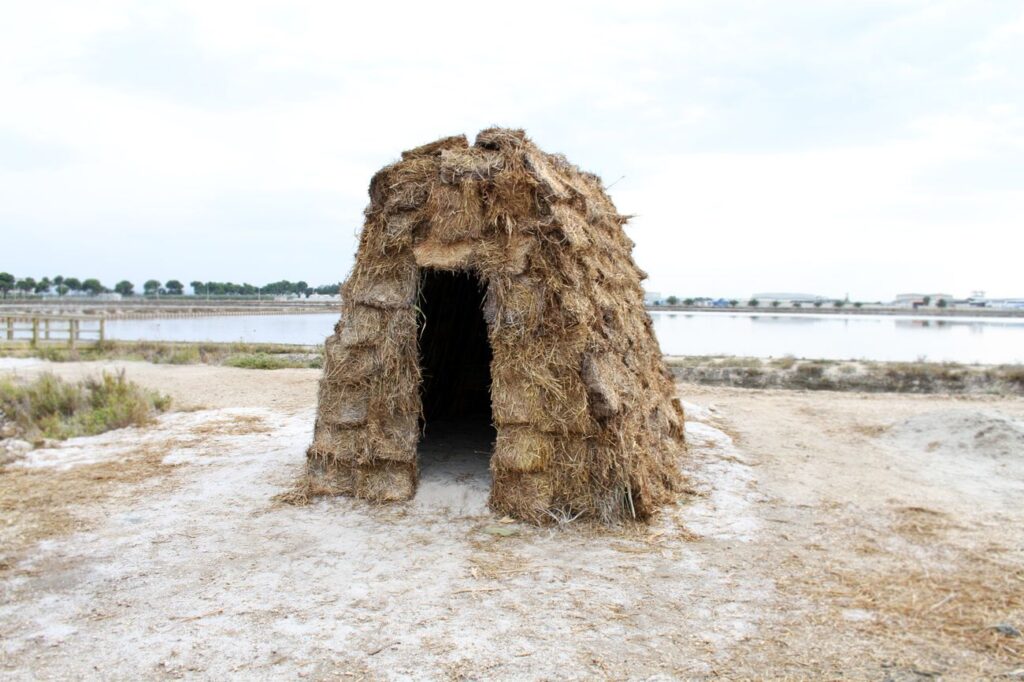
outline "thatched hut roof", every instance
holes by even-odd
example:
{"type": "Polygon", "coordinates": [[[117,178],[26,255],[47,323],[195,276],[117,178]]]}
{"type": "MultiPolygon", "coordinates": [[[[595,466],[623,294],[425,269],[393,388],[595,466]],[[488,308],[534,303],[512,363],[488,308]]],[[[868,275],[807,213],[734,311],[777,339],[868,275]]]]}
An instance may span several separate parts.
{"type": "Polygon", "coordinates": [[[519,130],[494,128],[482,131],[471,147],[464,136],[445,138],[403,153],[401,160],[380,170],[369,183],[370,198],[355,264],[342,289],[342,317],[328,341],[314,440],[308,451],[310,475],[323,490],[379,501],[407,499],[415,493],[417,471],[416,451],[422,410],[417,340],[419,284],[425,270],[474,272],[486,290],[484,312],[491,351],[490,380],[491,415],[497,432],[492,459],[492,509],[538,523],[555,516],[590,517],[608,521],[624,518],[646,518],[680,488],[679,459],[684,449],[683,414],[643,304],[642,273],[630,257],[633,244],[622,229],[628,218],[617,212],[597,176],[583,172],[560,156],[543,153],[519,130]]]}

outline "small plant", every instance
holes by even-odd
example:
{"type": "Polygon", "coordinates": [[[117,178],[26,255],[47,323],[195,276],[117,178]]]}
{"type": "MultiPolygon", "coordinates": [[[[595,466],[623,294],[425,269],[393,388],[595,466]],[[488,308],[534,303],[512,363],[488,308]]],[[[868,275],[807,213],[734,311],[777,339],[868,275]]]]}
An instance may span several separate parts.
{"type": "Polygon", "coordinates": [[[819,308],[823,305],[823,302],[819,300],[817,300],[813,302],[814,307],[819,308]]]}
{"type": "Polygon", "coordinates": [[[728,301],[730,307],[735,307],[738,305],[739,301],[735,299],[732,299],[728,301]]]}
{"type": "Polygon", "coordinates": [[[756,307],[760,305],[760,304],[759,300],[755,298],[751,298],[748,302],[748,306],[752,307],[756,307]]]}
{"type": "Polygon", "coordinates": [[[695,299],[691,298],[687,298],[683,300],[683,304],[686,306],[693,306],[695,302],[695,299]]]}
{"type": "Polygon", "coordinates": [[[853,304],[855,308],[859,309],[862,308],[863,304],[862,302],[858,301],[853,304]]]}
{"type": "Polygon", "coordinates": [[[197,364],[202,362],[201,356],[199,348],[193,345],[174,347],[170,349],[168,354],[161,358],[162,362],[179,365],[188,364],[197,364]]]}
{"type": "Polygon", "coordinates": [[[946,308],[948,305],[947,299],[941,298],[937,300],[936,305],[939,308],[946,308]]]}
{"type": "Polygon", "coordinates": [[[1003,370],[1005,380],[1010,383],[1015,384],[1024,390],[1024,366],[1021,366],[1013,366],[1001,367],[998,369],[1003,370]]]}
{"type": "Polygon", "coordinates": [[[791,355],[786,355],[786,356],[773,360],[772,364],[780,369],[787,370],[792,368],[796,363],[796,358],[791,355]]]}
{"type": "Polygon", "coordinates": [[[224,364],[233,367],[247,369],[256,369],[267,370],[305,367],[309,366],[309,362],[299,362],[286,357],[279,357],[263,353],[254,353],[252,354],[242,354],[229,357],[224,364]]]}
{"type": "Polygon", "coordinates": [[[679,301],[678,297],[674,296],[675,295],[671,295],[667,297],[666,302],[669,305],[676,305],[679,301]]]}
{"type": "Polygon", "coordinates": [[[841,308],[845,305],[845,301],[841,300],[834,300],[833,304],[835,308],[841,308]]]}
{"type": "Polygon", "coordinates": [[[780,307],[781,303],[781,302],[777,300],[773,300],[770,305],[774,308],[776,308],[780,307]]]}
{"type": "Polygon", "coordinates": [[[5,420],[14,424],[17,435],[30,441],[45,438],[65,439],[78,436],[93,435],[128,426],[149,424],[156,413],[166,411],[170,405],[170,397],[145,389],[126,379],[123,371],[115,374],[105,373],[99,378],[91,378],[75,383],[65,381],[51,374],[44,374],[30,383],[0,382],[0,412],[5,420]]]}

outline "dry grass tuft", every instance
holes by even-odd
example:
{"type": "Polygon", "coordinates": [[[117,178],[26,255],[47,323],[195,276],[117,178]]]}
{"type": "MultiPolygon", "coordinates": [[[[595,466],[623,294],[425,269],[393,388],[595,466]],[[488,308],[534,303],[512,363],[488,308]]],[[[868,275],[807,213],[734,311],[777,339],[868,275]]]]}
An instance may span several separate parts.
{"type": "Polygon", "coordinates": [[[895,508],[888,526],[862,526],[860,518],[835,518],[829,533],[821,536],[820,542],[783,560],[776,586],[786,607],[799,610],[804,636],[813,638],[818,630],[834,631],[838,625],[856,635],[857,649],[832,645],[816,652],[815,669],[859,669],[869,659],[876,666],[981,679],[1004,673],[1024,658],[1024,640],[1001,633],[995,625],[1024,623],[1024,564],[1018,551],[990,542],[976,548],[970,531],[943,512],[919,506],[895,508]],[[837,546],[856,548],[857,559],[850,559],[837,546]],[[808,550],[818,559],[808,562],[808,550]]]}
{"type": "Polygon", "coordinates": [[[272,500],[275,504],[291,506],[307,506],[320,497],[338,494],[338,490],[334,486],[328,485],[322,477],[303,473],[297,477],[290,487],[283,492],[273,496],[272,500]]]}
{"type": "Polygon", "coordinates": [[[156,476],[172,471],[174,466],[161,463],[174,445],[173,440],[141,447],[123,459],[82,465],[65,470],[45,468],[7,467],[0,471],[0,546],[0,571],[13,568],[20,556],[38,541],[89,529],[99,519],[87,514],[85,510],[115,495],[138,495],[137,486],[156,476]]]}
{"type": "Polygon", "coordinates": [[[159,364],[185,365],[190,364],[226,365],[250,369],[273,369],[299,367],[322,368],[322,349],[318,346],[279,344],[192,342],[126,341],[108,341],[73,349],[50,346],[42,346],[38,348],[0,349],[0,354],[13,354],[38,357],[51,362],[64,362],[122,360],[144,361],[159,364]]]}
{"type": "Polygon", "coordinates": [[[245,435],[255,433],[271,433],[271,428],[266,425],[262,417],[251,415],[229,415],[229,416],[210,420],[191,428],[190,433],[196,436],[218,436],[245,435]]]}

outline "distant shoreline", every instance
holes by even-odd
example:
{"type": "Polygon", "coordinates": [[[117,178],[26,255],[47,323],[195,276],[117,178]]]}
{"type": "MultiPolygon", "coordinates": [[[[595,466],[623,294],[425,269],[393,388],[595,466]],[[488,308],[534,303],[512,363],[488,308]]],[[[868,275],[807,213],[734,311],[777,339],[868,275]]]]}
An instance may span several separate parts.
{"type": "MultiPolygon", "coordinates": [[[[677,382],[750,389],[818,390],[867,393],[904,393],[961,395],[976,394],[1024,396],[1024,364],[979,364],[944,362],[916,362],[814,359],[789,357],[769,358],[725,356],[667,355],[663,358],[677,382]]],[[[0,344],[0,358],[37,358],[53,362],[98,361],[144,361],[156,364],[181,365],[219,365],[249,370],[300,369],[321,369],[323,362],[323,345],[248,343],[108,341],[102,344],[86,345],[73,349],[58,345],[31,348],[26,344],[0,344]]]]}
{"type": "MultiPolygon", "coordinates": [[[[158,298],[131,298],[119,300],[103,300],[80,297],[60,299],[14,299],[0,300],[0,316],[35,315],[39,314],[129,318],[134,317],[154,318],[221,315],[268,314],[304,314],[340,312],[341,304],[340,300],[258,300],[225,298],[211,299],[190,296],[168,297],[158,298]]],[[[848,305],[838,308],[832,305],[817,307],[809,306],[800,308],[763,306],[710,307],[678,305],[645,306],[651,313],[736,313],[765,315],[914,316],[938,318],[969,317],[998,318],[1024,318],[1024,309],[967,308],[933,308],[914,309],[890,307],[866,307],[858,308],[848,305]]]]}
{"type": "Polygon", "coordinates": [[[813,307],[803,307],[799,308],[762,306],[710,307],[676,305],[645,306],[649,312],[695,313],[742,313],[770,315],[859,315],[910,316],[923,316],[939,318],[952,317],[962,317],[1015,318],[1024,317],[1024,310],[1012,309],[977,308],[913,309],[889,307],[878,308],[870,307],[856,308],[848,305],[838,309],[833,306],[817,308],[813,307]]]}

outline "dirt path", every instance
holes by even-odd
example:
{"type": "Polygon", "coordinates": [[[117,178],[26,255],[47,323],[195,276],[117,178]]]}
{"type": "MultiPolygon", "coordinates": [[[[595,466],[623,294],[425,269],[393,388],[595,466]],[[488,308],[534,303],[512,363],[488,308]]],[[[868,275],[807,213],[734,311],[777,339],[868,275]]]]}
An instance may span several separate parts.
{"type": "MultiPolygon", "coordinates": [[[[486,473],[468,460],[425,466],[422,492],[411,504],[377,508],[348,499],[325,500],[306,508],[279,507],[271,501],[297,474],[312,427],[317,370],[255,371],[213,367],[117,363],[133,380],[172,394],[181,405],[206,408],[167,416],[153,429],[112,433],[33,453],[30,464],[0,472],[4,485],[24,485],[34,501],[6,522],[26,540],[0,565],[0,669],[6,677],[192,677],[218,679],[233,673],[259,678],[410,677],[542,678],[739,678],[965,679],[1011,673],[1023,666],[1024,640],[993,628],[1002,625],[1024,629],[1024,503],[1024,450],[1015,439],[1024,420],[1024,400],[785,392],[680,386],[688,407],[692,493],[648,527],[609,531],[581,526],[539,529],[498,520],[484,510],[486,473]],[[39,525],[49,517],[68,521],[54,528],[39,525]]],[[[99,364],[2,367],[20,374],[51,370],[71,378],[99,370],[99,364]]]]}

